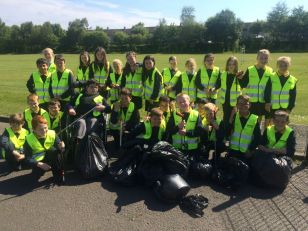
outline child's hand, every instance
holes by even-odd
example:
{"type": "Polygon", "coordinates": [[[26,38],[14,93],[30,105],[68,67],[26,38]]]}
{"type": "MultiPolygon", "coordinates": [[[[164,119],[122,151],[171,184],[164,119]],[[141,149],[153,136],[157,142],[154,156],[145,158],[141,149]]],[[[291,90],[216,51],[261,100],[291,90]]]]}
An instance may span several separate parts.
{"type": "Polygon", "coordinates": [[[58,145],[59,150],[62,152],[64,152],[65,148],[65,145],[63,141],[61,141],[58,145]]]}
{"type": "Polygon", "coordinates": [[[244,72],[242,71],[238,71],[236,75],[237,78],[241,80],[243,78],[244,74],[244,72]]]}
{"type": "Polygon", "coordinates": [[[105,106],[101,104],[98,104],[95,108],[96,111],[103,111],[105,108],[105,106]]]}
{"type": "Polygon", "coordinates": [[[178,128],[179,126],[179,130],[183,130],[185,128],[186,124],[185,120],[183,120],[179,123],[178,128]]]}
{"type": "Polygon", "coordinates": [[[178,130],[180,131],[178,132],[180,136],[185,136],[186,134],[186,129],[180,129],[182,130],[178,130]]]}
{"type": "Polygon", "coordinates": [[[47,164],[42,162],[38,162],[37,164],[37,168],[38,167],[45,171],[49,171],[51,168],[52,167],[47,164]]]}
{"type": "Polygon", "coordinates": [[[76,115],[76,111],[72,108],[70,109],[69,109],[68,113],[70,114],[68,115],[75,116],[76,115]]]}

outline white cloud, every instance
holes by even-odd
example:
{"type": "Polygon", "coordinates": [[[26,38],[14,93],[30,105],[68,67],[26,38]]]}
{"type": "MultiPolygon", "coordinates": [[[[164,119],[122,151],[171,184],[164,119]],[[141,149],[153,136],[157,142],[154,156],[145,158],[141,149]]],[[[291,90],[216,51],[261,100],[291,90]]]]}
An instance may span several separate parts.
{"type": "MultiPolygon", "coordinates": [[[[47,21],[54,23],[59,23],[63,28],[67,28],[69,22],[78,18],[80,19],[86,17],[88,20],[90,27],[95,28],[96,26],[114,28],[121,28],[126,27],[128,28],[141,21],[147,26],[153,26],[157,25],[160,18],[163,18],[163,13],[156,11],[144,11],[137,9],[126,8],[124,5],[119,5],[105,1],[101,1],[87,0],[82,2],[70,0],[64,0],[60,1],[52,0],[42,0],[38,1],[34,0],[26,0],[21,4],[19,0],[10,0],[8,1],[1,1],[0,6],[0,12],[1,18],[7,25],[20,24],[27,21],[31,21],[35,24],[41,24],[47,21]]],[[[171,18],[165,18],[169,24],[173,22],[178,23],[178,20],[171,18]]]]}

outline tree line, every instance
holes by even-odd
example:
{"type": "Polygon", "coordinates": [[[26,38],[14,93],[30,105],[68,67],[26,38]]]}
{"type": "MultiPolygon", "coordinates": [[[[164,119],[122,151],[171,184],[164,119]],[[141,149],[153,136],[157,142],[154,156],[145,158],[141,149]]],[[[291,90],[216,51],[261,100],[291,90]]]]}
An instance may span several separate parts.
{"type": "Polygon", "coordinates": [[[108,52],[124,52],[128,50],[134,50],[141,53],[194,53],[238,51],[245,46],[246,52],[254,52],[262,48],[267,48],[273,51],[287,52],[298,51],[308,51],[308,13],[301,5],[290,10],[284,2],[279,2],[275,6],[268,14],[266,20],[246,23],[236,17],[235,13],[229,10],[223,10],[212,17],[208,18],[206,22],[196,22],[193,7],[183,7],[182,12],[180,17],[181,21],[180,25],[172,24],[168,25],[165,19],[161,19],[155,29],[151,31],[141,22],[133,26],[128,30],[119,30],[112,34],[112,37],[108,35],[107,31],[100,27],[93,29],[89,29],[87,18],[77,19],[69,23],[67,30],[63,29],[60,24],[54,24],[47,22],[41,25],[35,25],[31,22],[26,22],[19,25],[7,26],[0,18],[0,53],[36,53],[41,51],[45,47],[50,47],[60,52],[68,52],[75,53],[85,50],[93,51],[98,46],[104,46],[108,52]]]}

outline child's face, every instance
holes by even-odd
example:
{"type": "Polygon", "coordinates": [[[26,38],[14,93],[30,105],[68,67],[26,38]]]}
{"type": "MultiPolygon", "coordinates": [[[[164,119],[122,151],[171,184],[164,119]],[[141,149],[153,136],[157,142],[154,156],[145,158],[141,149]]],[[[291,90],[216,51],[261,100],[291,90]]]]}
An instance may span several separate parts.
{"type": "Polygon", "coordinates": [[[273,124],[275,125],[275,128],[277,132],[282,132],[285,128],[288,123],[287,118],[286,118],[282,116],[275,116],[273,120],[273,124]]]}
{"type": "Polygon", "coordinates": [[[169,106],[170,106],[168,102],[160,102],[159,104],[159,108],[164,112],[170,111],[169,110],[169,106]]]}
{"type": "Polygon", "coordinates": [[[123,66],[119,63],[115,62],[114,64],[113,62],[113,67],[116,73],[121,73],[122,67],[123,66]]]}
{"type": "Polygon", "coordinates": [[[93,95],[97,93],[98,91],[98,86],[95,84],[90,84],[90,85],[86,87],[86,93],[89,95],[93,95]]]}
{"type": "Polygon", "coordinates": [[[83,65],[87,65],[87,64],[89,60],[89,56],[85,54],[82,54],[84,55],[80,55],[82,56],[80,57],[83,64],[83,65]]]}
{"type": "Polygon", "coordinates": [[[279,62],[278,64],[278,68],[279,72],[284,73],[288,72],[289,67],[288,63],[284,62],[279,62]]]}
{"type": "Polygon", "coordinates": [[[56,62],[56,67],[58,71],[63,71],[65,68],[65,61],[62,59],[57,59],[56,62]]]}
{"type": "Polygon", "coordinates": [[[147,59],[146,61],[145,59],[145,68],[148,70],[150,70],[154,68],[154,63],[151,59],[147,59]]]}
{"type": "Polygon", "coordinates": [[[48,110],[50,115],[54,116],[58,114],[60,110],[60,109],[59,105],[50,105],[49,107],[48,105],[48,110]]]}
{"type": "Polygon", "coordinates": [[[215,119],[215,112],[213,110],[209,109],[207,109],[206,111],[205,109],[205,113],[207,121],[211,121],[215,119]]]}
{"type": "Polygon", "coordinates": [[[186,70],[191,73],[194,71],[195,71],[195,67],[193,63],[191,62],[189,62],[186,66],[186,70]]]}
{"type": "Polygon", "coordinates": [[[33,132],[36,134],[38,138],[45,138],[47,134],[48,130],[48,128],[47,124],[39,124],[34,130],[33,128],[33,132]]]}
{"type": "Polygon", "coordinates": [[[250,104],[250,103],[244,100],[240,99],[239,99],[237,103],[237,107],[239,111],[240,114],[249,114],[250,104]]]}
{"type": "Polygon", "coordinates": [[[45,50],[47,51],[44,51],[44,55],[45,59],[47,59],[50,63],[51,59],[52,61],[53,55],[49,50],[45,50]]]}
{"type": "Polygon", "coordinates": [[[260,66],[263,67],[268,64],[268,62],[269,56],[266,54],[261,54],[257,57],[257,61],[260,66]]]}
{"type": "Polygon", "coordinates": [[[208,57],[206,58],[204,63],[207,68],[211,68],[213,66],[214,62],[214,57],[208,57]]]}
{"type": "Polygon", "coordinates": [[[96,54],[96,59],[101,62],[104,60],[104,55],[102,51],[98,51],[96,54]]]}
{"type": "Polygon", "coordinates": [[[16,123],[10,123],[11,129],[14,131],[12,132],[17,132],[21,130],[23,125],[23,123],[18,123],[14,122],[16,123]]]}
{"type": "Polygon", "coordinates": [[[180,111],[184,112],[188,112],[190,108],[190,104],[189,99],[188,97],[183,96],[178,98],[177,99],[177,104],[180,110],[180,111]]]}
{"type": "Polygon", "coordinates": [[[177,60],[170,60],[169,62],[171,69],[176,69],[177,67],[177,60]]]}
{"type": "Polygon", "coordinates": [[[127,63],[128,62],[130,66],[134,66],[136,63],[136,57],[133,55],[128,55],[126,59],[127,59],[127,63]]]}
{"type": "Polygon", "coordinates": [[[39,65],[37,66],[40,73],[42,74],[46,74],[48,71],[48,65],[44,63],[44,64],[39,65]]]}
{"type": "Polygon", "coordinates": [[[131,97],[127,95],[121,95],[121,101],[122,105],[127,106],[128,106],[131,101],[131,97]]]}
{"type": "Polygon", "coordinates": [[[236,64],[235,60],[230,60],[228,64],[228,71],[232,73],[234,73],[236,69],[236,64]]]}
{"type": "Polygon", "coordinates": [[[30,110],[35,112],[36,111],[39,109],[39,105],[38,98],[31,98],[33,99],[29,99],[27,103],[28,103],[30,110]]]}
{"type": "Polygon", "coordinates": [[[154,115],[156,116],[151,116],[150,120],[152,128],[153,127],[160,127],[162,120],[163,119],[162,116],[158,116],[154,115]]]}

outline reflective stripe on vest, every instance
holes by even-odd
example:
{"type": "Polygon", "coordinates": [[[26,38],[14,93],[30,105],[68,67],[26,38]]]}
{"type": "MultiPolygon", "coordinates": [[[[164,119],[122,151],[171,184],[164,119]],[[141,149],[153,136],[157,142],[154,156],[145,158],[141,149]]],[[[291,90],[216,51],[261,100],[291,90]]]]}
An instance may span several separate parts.
{"type": "Polygon", "coordinates": [[[53,121],[51,125],[51,121],[49,113],[48,115],[48,121],[47,119],[48,124],[48,128],[52,130],[56,130],[54,129],[58,128],[59,125],[62,117],[63,116],[63,112],[61,110],[53,121]]]}
{"type": "MultiPolygon", "coordinates": [[[[112,88],[110,90],[110,100],[114,101],[119,99],[119,93],[120,89],[116,89],[112,88]]],[[[115,73],[110,73],[110,77],[111,81],[112,84],[116,84],[121,85],[122,75],[122,73],[119,77],[117,81],[116,82],[115,73]]]]}
{"type": "MultiPolygon", "coordinates": [[[[219,69],[220,68],[216,67],[213,68],[211,76],[208,76],[207,68],[203,67],[200,69],[200,77],[202,86],[206,89],[214,88],[219,75],[219,69]]],[[[197,88],[197,97],[201,99],[206,99],[210,98],[213,99],[217,99],[217,93],[215,94],[206,95],[206,93],[204,89],[203,91],[197,88]]]]}
{"type": "Polygon", "coordinates": [[[142,67],[138,67],[134,74],[130,73],[127,75],[126,76],[126,81],[125,88],[127,88],[132,91],[132,96],[139,97],[141,97],[143,94],[142,74],[142,67]]]}
{"type": "Polygon", "coordinates": [[[85,81],[89,80],[89,68],[88,66],[85,72],[83,72],[82,68],[78,68],[77,71],[77,80],[82,81],[82,80],[85,81]]]}
{"type": "Polygon", "coordinates": [[[249,81],[246,89],[245,90],[245,94],[249,95],[250,97],[250,102],[260,102],[264,103],[265,102],[264,97],[264,93],[266,85],[272,73],[272,68],[266,66],[265,69],[264,73],[261,79],[259,77],[258,72],[256,68],[256,66],[250,66],[249,68],[248,66],[249,77],[249,81]]]}
{"type": "Polygon", "coordinates": [[[236,113],[234,128],[234,130],[231,136],[230,147],[233,150],[238,150],[244,153],[247,151],[250,144],[252,140],[253,132],[257,123],[259,117],[253,114],[250,114],[249,118],[243,128],[241,123],[239,113],[236,113]]]}
{"type": "MultiPolygon", "coordinates": [[[[174,75],[175,76],[171,76],[171,72],[169,68],[164,68],[163,71],[163,82],[166,86],[171,87],[173,87],[177,82],[181,73],[178,69],[174,75]]],[[[176,97],[175,90],[171,91],[165,92],[165,88],[163,94],[167,94],[167,96],[172,98],[175,99],[176,97]]]]}
{"type": "Polygon", "coordinates": [[[107,69],[106,71],[104,65],[101,70],[97,64],[97,69],[95,69],[95,63],[92,63],[92,69],[94,74],[94,78],[101,84],[105,84],[106,80],[110,70],[109,69],[109,65],[110,65],[108,61],[107,64],[107,69]]]}
{"type": "MultiPolygon", "coordinates": [[[[237,98],[240,94],[241,96],[241,89],[236,77],[235,76],[230,90],[230,105],[234,107],[236,104],[237,98]]],[[[219,90],[219,100],[221,104],[223,104],[225,103],[227,83],[227,73],[225,70],[221,75],[221,87],[219,90]]]]}
{"type": "Polygon", "coordinates": [[[10,141],[14,144],[14,148],[18,150],[22,149],[25,142],[25,140],[26,136],[30,133],[25,129],[23,127],[20,132],[18,138],[15,134],[11,128],[6,128],[7,133],[8,131],[10,141]]]}
{"type": "MultiPolygon", "coordinates": [[[[150,100],[153,92],[154,90],[155,75],[157,71],[160,74],[159,70],[156,68],[154,68],[151,78],[152,79],[151,83],[149,80],[150,78],[148,77],[145,82],[144,85],[144,95],[146,100],[150,100]]],[[[159,98],[162,94],[162,86],[163,82],[161,82],[160,85],[159,93],[156,99],[153,100],[157,102],[158,102],[159,98]]]]}
{"type": "Polygon", "coordinates": [[[34,84],[35,93],[38,95],[40,104],[45,102],[49,102],[50,100],[49,89],[51,77],[51,75],[48,71],[48,76],[47,74],[46,78],[44,83],[39,72],[37,71],[32,73],[34,84]]]}
{"type": "Polygon", "coordinates": [[[189,78],[186,72],[183,72],[181,76],[182,78],[182,93],[189,95],[191,101],[195,101],[197,93],[196,92],[196,88],[195,81],[197,73],[198,72],[195,72],[190,82],[189,79],[189,78]]]}
{"type": "MultiPolygon", "coordinates": [[[[32,116],[31,111],[29,108],[24,111],[25,117],[25,122],[27,123],[30,133],[32,130],[32,116]]],[[[43,116],[48,122],[48,120],[49,116],[47,112],[48,111],[43,110],[45,109],[40,108],[39,113],[39,115],[43,116]]]]}
{"type": "MultiPolygon", "coordinates": [[[[184,149],[193,150],[198,149],[199,137],[195,137],[181,136],[177,133],[173,135],[172,136],[172,142],[173,146],[179,149],[186,150],[184,149]]],[[[188,121],[186,121],[186,131],[190,131],[195,130],[195,128],[197,123],[198,115],[198,111],[192,109],[188,118],[188,121]]],[[[173,114],[175,125],[178,125],[182,120],[182,119],[179,115],[178,116],[174,110],[173,114]]]]}
{"type": "MultiPolygon", "coordinates": [[[[94,99],[93,97],[93,101],[97,104],[102,104],[104,99],[101,95],[96,96],[94,99]]],[[[75,102],[75,107],[77,107],[80,103],[80,99],[83,95],[84,94],[80,93],[77,98],[75,102]]],[[[94,117],[97,117],[101,115],[101,112],[99,111],[94,110],[92,114],[93,114],[94,117]]]]}
{"type": "Polygon", "coordinates": [[[128,122],[130,120],[135,108],[135,104],[132,102],[130,102],[128,108],[125,115],[124,112],[121,108],[120,112],[121,114],[121,120],[118,120],[118,123],[114,124],[110,122],[110,129],[115,130],[119,130],[120,128],[120,123],[121,121],[128,122]]]}
{"type": "MultiPolygon", "coordinates": [[[[152,134],[152,127],[150,121],[146,121],[144,122],[145,128],[145,133],[142,135],[140,135],[140,138],[142,138],[146,140],[149,140],[151,138],[152,134]]],[[[158,140],[161,141],[162,137],[165,132],[166,126],[165,128],[165,123],[161,123],[158,134],[158,140]]]]}
{"type": "Polygon", "coordinates": [[[271,77],[272,86],[271,99],[272,109],[277,109],[281,108],[285,109],[289,107],[290,90],[294,89],[295,85],[296,85],[297,79],[294,77],[290,75],[284,85],[285,86],[281,86],[281,83],[278,75],[276,74],[278,73],[274,73],[271,77]]]}
{"type": "Polygon", "coordinates": [[[269,148],[278,149],[285,148],[287,143],[287,140],[290,134],[293,130],[293,129],[288,126],[287,125],[282,135],[278,141],[276,139],[275,132],[275,126],[272,126],[267,128],[267,138],[268,142],[267,147],[269,148]]]}
{"type": "MultiPolygon", "coordinates": [[[[72,72],[68,69],[65,69],[61,77],[59,82],[57,71],[52,74],[52,91],[55,98],[61,98],[61,95],[66,92],[69,88],[69,74],[72,72]]],[[[61,100],[65,100],[68,101],[70,97],[68,97],[66,98],[61,100]]]]}
{"type": "Polygon", "coordinates": [[[51,148],[54,144],[56,135],[54,130],[48,130],[47,135],[45,140],[44,145],[42,145],[34,134],[35,133],[30,133],[30,134],[26,136],[26,140],[32,150],[32,157],[30,158],[37,160],[35,161],[40,161],[44,159],[45,155],[45,152],[51,148]]]}

